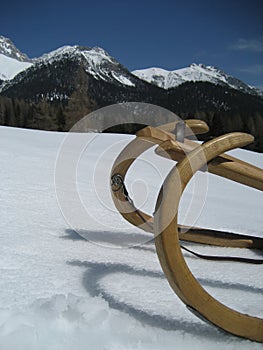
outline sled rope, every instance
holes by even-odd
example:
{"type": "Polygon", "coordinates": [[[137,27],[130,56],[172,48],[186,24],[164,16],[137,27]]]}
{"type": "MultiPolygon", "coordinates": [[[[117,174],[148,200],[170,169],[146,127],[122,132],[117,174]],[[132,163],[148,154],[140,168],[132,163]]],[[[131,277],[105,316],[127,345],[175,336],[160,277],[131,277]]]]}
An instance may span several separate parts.
{"type": "MultiPolygon", "coordinates": [[[[198,253],[185,247],[183,244],[180,245],[182,249],[199,258],[207,260],[222,261],[229,261],[245,263],[254,264],[263,264],[263,259],[257,259],[241,257],[225,256],[215,256],[203,254],[198,253]]],[[[111,186],[113,187],[112,191],[115,192],[122,191],[123,194],[128,202],[134,205],[132,198],[130,196],[126,186],[124,182],[124,180],[120,174],[116,174],[111,177],[111,186]]],[[[140,218],[147,224],[147,222],[138,209],[137,210],[135,206],[135,211],[140,218]]]]}
{"type": "Polygon", "coordinates": [[[181,244],[180,245],[181,249],[182,249],[186,251],[199,258],[207,260],[222,261],[229,261],[245,263],[254,264],[263,264],[263,259],[257,259],[241,257],[225,256],[218,256],[201,254],[187,248],[181,244]]]}

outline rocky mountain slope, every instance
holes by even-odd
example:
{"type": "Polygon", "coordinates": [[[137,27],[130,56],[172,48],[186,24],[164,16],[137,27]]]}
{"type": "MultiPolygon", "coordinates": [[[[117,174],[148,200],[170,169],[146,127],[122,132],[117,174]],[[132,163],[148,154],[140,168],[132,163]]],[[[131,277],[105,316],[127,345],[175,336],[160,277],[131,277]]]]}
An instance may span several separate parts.
{"type": "Polygon", "coordinates": [[[29,62],[31,61],[27,55],[19,50],[10,39],[0,35],[0,54],[2,54],[6,56],[17,60],[17,61],[24,62],[29,62]]]}

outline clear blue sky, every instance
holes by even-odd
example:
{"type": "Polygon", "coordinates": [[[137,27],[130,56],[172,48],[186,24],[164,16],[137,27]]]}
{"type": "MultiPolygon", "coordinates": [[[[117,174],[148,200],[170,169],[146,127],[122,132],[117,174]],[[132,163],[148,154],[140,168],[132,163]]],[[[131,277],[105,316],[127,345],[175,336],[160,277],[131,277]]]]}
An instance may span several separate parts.
{"type": "Polygon", "coordinates": [[[139,0],[93,0],[37,1],[5,0],[1,4],[0,34],[10,38],[20,50],[26,53],[31,57],[35,57],[67,44],[73,45],[78,44],[86,46],[101,46],[126,67],[131,70],[155,66],[171,70],[184,67],[194,62],[216,66],[237,77],[249,84],[263,88],[263,0],[139,0]]]}

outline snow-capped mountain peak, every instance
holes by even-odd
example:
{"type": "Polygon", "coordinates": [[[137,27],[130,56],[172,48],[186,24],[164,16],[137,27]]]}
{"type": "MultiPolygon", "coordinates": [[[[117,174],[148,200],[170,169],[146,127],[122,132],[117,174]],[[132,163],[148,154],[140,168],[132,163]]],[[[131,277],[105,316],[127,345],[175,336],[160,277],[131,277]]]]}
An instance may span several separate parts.
{"type": "Polygon", "coordinates": [[[170,71],[159,68],[151,68],[140,70],[136,70],[132,72],[135,75],[141,79],[165,89],[168,89],[176,87],[188,81],[196,82],[200,81],[205,82],[209,82],[218,85],[226,85],[234,89],[247,93],[259,95],[258,90],[227,74],[221,70],[217,68],[212,66],[208,66],[201,64],[192,63],[189,67],[179,69],[170,71]]]}
{"type": "Polygon", "coordinates": [[[113,80],[125,85],[130,86],[135,86],[135,80],[132,74],[127,70],[123,67],[112,57],[103,49],[99,47],[87,47],[75,45],[73,46],[64,46],[57,49],[48,53],[43,55],[39,58],[34,61],[35,65],[37,66],[45,64],[51,64],[56,61],[58,61],[65,58],[69,58],[83,63],[86,72],[92,75],[97,80],[111,81],[113,80]]]}
{"type": "Polygon", "coordinates": [[[92,47],[94,48],[75,45],[73,46],[67,45],[61,47],[43,55],[34,61],[37,62],[42,61],[50,63],[54,60],[58,60],[62,58],[64,56],[78,56],[82,55],[84,57],[88,60],[90,60],[97,64],[100,64],[104,60],[117,63],[105,50],[99,47],[92,47]]]}
{"type": "Polygon", "coordinates": [[[135,86],[135,82],[131,73],[127,70],[126,70],[112,57],[103,49],[99,47],[89,48],[82,48],[78,47],[82,55],[86,61],[86,71],[97,79],[101,79],[105,81],[111,80],[113,79],[124,85],[131,86],[135,86]]]}
{"type": "Polygon", "coordinates": [[[64,55],[73,54],[75,51],[75,46],[72,46],[66,45],[56,49],[44,54],[38,58],[37,58],[34,60],[35,62],[44,61],[51,63],[51,61],[55,59],[59,59],[64,55]]]}
{"type": "Polygon", "coordinates": [[[7,57],[9,57],[17,60],[23,62],[30,62],[30,60],[27,55],[23,53],[18,49],[16,47],[11,40],[3,36],[0,36],[0,54],[4,55],[7,57]]]}

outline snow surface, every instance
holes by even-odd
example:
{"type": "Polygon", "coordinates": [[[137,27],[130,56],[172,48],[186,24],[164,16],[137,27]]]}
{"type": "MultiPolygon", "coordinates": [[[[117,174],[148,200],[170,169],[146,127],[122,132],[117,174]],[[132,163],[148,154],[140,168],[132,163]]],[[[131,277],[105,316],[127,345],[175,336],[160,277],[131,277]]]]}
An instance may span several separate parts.
{"type": "Polygon", "coordinates": [[[26,69],[32,65],[32,63],[28,62],[22,62],[10,57],[8,57],[2,54],[0,54],[0,80],[8,80],[14,78],[17,74],[26,69]]]}
{"type": "MultiPolygon", "coordinates": [[[[0,350],[18,350],[121,349],[205,349],[261,350],[263,345],[227,334],[200,320],[189,311],[171,290],[162,272],[150,235],[142,232],[125,222],[116,211],[110,199],[108,177],[112,163],[121,148],[131,140],[133,136],[104,134],[74,134],[75,141],[85,138],[87,145],[78,162],[77,177],[79,194],[87,210],[87,230],[80,233],[90,240],[85,240],[70,227],[61,213],[57,200],[54,182],[57,155],[65,137],[64,133],[46,132],[0,127],[0,178],[1,184],[0,207],[1,218],[0,223],[0,350]]],[[[201,284],[214,296],[228,305],[240,311],[263,317],[263,289],[262,266],[228,262],[214,262],[201,260],[186,253],[187,263],[201,284]]],[[[262,236],[262,193],[209,174],[207,197],[201,215],[196,218],[199,226],[218,228],[262,236]]],[[[149,151],[133,167],[127,179],[128,188],[138,206],[151,213],[162,180],[173,164],[149,151]]],[[[195,245],[193,249],[202,253],[258,257],[259,253],[240,249],[220,248],[195,245]]],[[[242,150],[237,150],[230,153],[259,166],[263,166],[262,155],[242,150]]],[[[186,223],[192,219],[187,214],[187,205],[183,204],[180,216],[186,223]]],[[[185,196],[186,204],[191,191],[191,185],[185,196]]],[[[68,188],[61,185],[61,190],[67,195],[68,188]]],[[[73,150],[68,150],[69,159],[73,150]]],[[[199,177],[207,177],[203,172],[199,177]]]]}
{"type": "Polygon", "coordinates": [[[123,75],[121,74],[116,74],[116,73],[112,71],[111,73],[113,77],[121,83],[121,84],[129,86],[133,86],[134,88],[135,84],[132,82],[130,82],[132,81],[123,75]]]}

